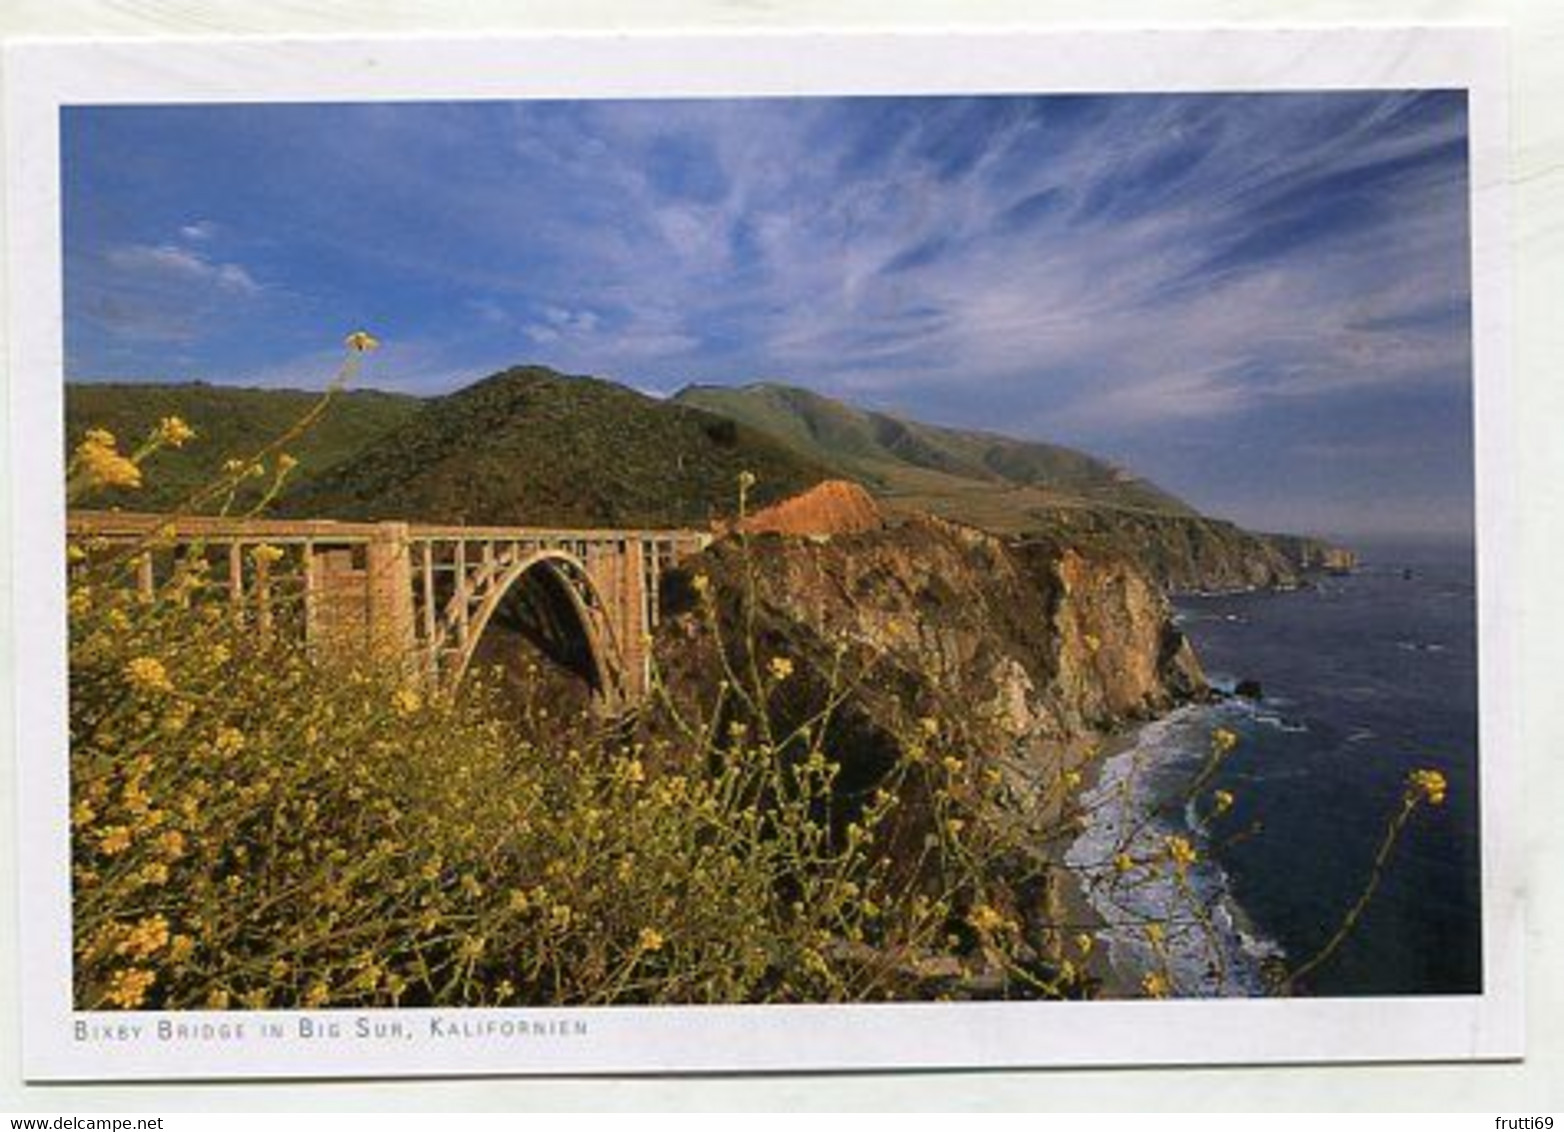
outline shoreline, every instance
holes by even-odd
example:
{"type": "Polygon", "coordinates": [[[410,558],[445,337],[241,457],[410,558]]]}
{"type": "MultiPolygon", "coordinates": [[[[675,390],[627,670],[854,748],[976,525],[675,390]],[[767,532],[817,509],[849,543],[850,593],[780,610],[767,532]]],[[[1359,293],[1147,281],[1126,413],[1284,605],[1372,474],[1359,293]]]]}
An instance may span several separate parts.
{"type": "MultiPolygon", "coordinates": [[[[1070,957],[1087,975],[1098,981],[1097,997],[1105,999],[1139,998],[1138,982],[1113,964],[1108,944],[1103,935],[1110,925],[1091,903],[1081,878],[1063,862],[1067,844],[1051,860],[1057,881],[1053,892],[1060,929],[1060,954],[1070,957]],[[1079,933],[1089,933],[1094,941],[1090,953],[1083,959],[1073,941],[1079,933]]],[[[1104,767],[1108,761],[1134,746],[1141,731],[1152,720],[1144,720],[1108,733],[1090,742],[1085,749],[1092,753],[1071,766],[1081,775],[1081,782],[1070,799],[1075,803],[1099,786],[1104,767]]]]}

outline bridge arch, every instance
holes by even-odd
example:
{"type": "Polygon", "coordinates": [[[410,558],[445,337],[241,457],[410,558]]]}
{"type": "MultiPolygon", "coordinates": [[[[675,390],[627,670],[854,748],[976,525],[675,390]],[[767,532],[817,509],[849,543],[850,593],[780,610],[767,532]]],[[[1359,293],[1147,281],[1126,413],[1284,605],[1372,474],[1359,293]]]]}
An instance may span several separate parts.
{"type": "Polygon", "coordinates": [[[623,673],[613,627],[606,614],[604,597],[584,562],[578,556],[560,548],[543,548],[531,552],[510,565],[491,582],[470,619],[466,639],[448,676],[455,685],[464,680],[491,624],[507,602],[529,579],[540,578],[564,599],[573,616],[591,666],[590,681],[594,695],[612,706],[622,698],[623,673]]]}

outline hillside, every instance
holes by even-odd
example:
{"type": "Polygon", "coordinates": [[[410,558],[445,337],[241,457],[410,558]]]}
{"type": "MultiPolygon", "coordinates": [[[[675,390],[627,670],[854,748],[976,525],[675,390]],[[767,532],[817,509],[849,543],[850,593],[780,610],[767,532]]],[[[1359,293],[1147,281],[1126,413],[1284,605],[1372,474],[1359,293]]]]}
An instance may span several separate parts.
{"type": "Polygon", "coordinates": [[[1060,446],[928,425],[856,408],[801,388],[765,383],[736,388],[693,386],[678,393],[677,400],[731,415],[865,486],[890,510],[924,511],[997,534],[1022,539],[1062,537],[1136,559],[1167,590],[1178,591],[1295,586],[1307,570],[1351,567],[1352,554],[1308,537],[1258,534],[1204,515],[1152,483],[1089,455],[1060,446]]]}
{"type": "Polygon", "coordinates": [[[755,474],[754,502],[759,506],[797,493],[829,477],[828,470],[745,425],[688,405],[656,400],[605,380],[563,375],[542,367],[518,367],[499,373],[449,395],[428,400],[421,411],[282,501],[282,513],[354,519],[397,518],[462,523],[634,526],[704,525],[735,509],[740,472],[755,474]]]}
{"type": "MultiPolygon", "coordinates": [[[[106,490],[91,501],[93,505],[159,510],[174,507],[195,490],[215,480],[224,460],[250,456],[283,434],[319,401],[319,392],[228,387],[197,382],[177,384],[131,383],[67,384],[65,394],[67,444],[74,446],[88,428],[105,428],[114,433],[124,449],[131,450],[166,416],[179,416],[196,430],[197,438],[182,448],[160,451],[140,490],[106,490]]],[[[336,466],[415,415],[424,404],[419,398],[371,390],[340,393],[318,423],[287,449],[300,463],[290,478],[295,487],[336,466]]]]}
{"type": "Polygon", "coordinates": [[[801,388],[769,383],[733,388],[694,385],[677,393],[675,400],[726,415],[773,436],[806,456],[866,485],[885,502],[934,513],[1004,533],[1019,533],[1035,525],[1028,516],[1034,510],[1085,504],[1193,516],[1195,510],[1162,489],[1120,468],[1073,449],[989,433],[934,426],[851,406],[801,388]]]}
{"type": "MultiPolygon", "coordinates": [[[[758,477],[750,499],[757,510],[835,478],[862,483],[888,515],[927,512],[1014,539],[1061,536],[1136,559],[1169,590],[1291,586],[1306,569],[1350,567],[1351,556],[1314,539],[1255,534],[1200,514],[1154,485],[1086,454],[1058,446],[923,424],[858,409],[805,390],[768,383],[740,388],[690,387],[666,402],[604,380],[566,376],[542,367],[516,367],[443,397],[424,399],[373,391],[342,393],[319,423],[288,449],[300,462],[274,514],[349,519],[397,518],[457,523],[700,526],[733,514],[740,472],[758,477]]],[[[214,477],[224,460],[260,450],[306,413],[320,395],[302,391],[123,383],[67,386],[67,430],[73,445],[88,427],[108,427],[128,449],[164,416],[180,415],[197,430],[198,439],[182,449],[160,452],[142,490],[103,492],[91,505],[159,509],[173,506],[214,477]]]]}

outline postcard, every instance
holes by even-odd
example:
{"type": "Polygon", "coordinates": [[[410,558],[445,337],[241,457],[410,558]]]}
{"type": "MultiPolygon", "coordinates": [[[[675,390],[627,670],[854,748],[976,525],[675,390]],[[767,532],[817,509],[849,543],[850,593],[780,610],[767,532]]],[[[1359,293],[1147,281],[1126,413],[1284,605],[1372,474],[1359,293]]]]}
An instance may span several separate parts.
{"type": "Polygon", "coordinates": [[[1325,30],[32,42],[8,52],[13,489],[26,1072],[35,1081],[1504,1059],[1521,1055],[1518,770],[1501,593],[1511,512],[1497,443],[1507,411],[1503,37],[1491,28],[1325,30]]]}

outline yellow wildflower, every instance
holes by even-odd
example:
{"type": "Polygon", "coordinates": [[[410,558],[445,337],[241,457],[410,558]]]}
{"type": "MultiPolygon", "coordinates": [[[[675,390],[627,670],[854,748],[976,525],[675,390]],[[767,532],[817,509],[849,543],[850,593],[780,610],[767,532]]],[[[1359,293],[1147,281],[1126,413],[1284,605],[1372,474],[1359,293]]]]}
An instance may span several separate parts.
{"type": "Polygon", "coordinates": [[[1226,728],[1218,728],[1213,732],[1212,739],[1214,748],[1221,753],[1225,753],[1231,750],[1237,745],[1238,737],[1236,733],[1226,728]]]}
{"type": "Polygon", "coordinates": [[[140,958],[148,957],[166,945],[170,937],[167,920],[163,915],[157,914],[138,921],[116,948],[117,954],[140,958]]]}
{"type": "Polygon", "coordinates": [[[704,597],[709,595],[711,587],[710,579],[705,573],[695,574],[691,581],[692,587],[699,596],[704,597]]]}
{"type": "Polygon", "coordinates": [[[214,749],[219,756],[230,757],[237,754],[243,750],[246,744],[246,739],[242,731],[235,728],[225,726],[219,729],[214,741],[214,749]]]}
{"type": "Polygon", "coordinates": [[[91,486],[136,488],[142,485],[141,471],[134,462],[119,452],[113,434],[101,429],[89,430],[75,451],[75,459],[91,486]]]}
{"type": "Polygon", "coordinates": [[[325,983],[320,981],[315,981],[308,987],[303,998],[303,1006],[307,1009],[313,1009],[322,1006],[329,1000],[330,994],[329,989],[325,983]]]}
{"type": "Polygon", "coordinates": [[[925,735],[932,738],[938,735],[940,728],[939,721],[933,717],[924,717],[920,719],[919,724],[925,735]]]}
{"type": "Polygon", "coordinates": [[[176,860],[184,855],[185,849],[185,837],[179,830],[168,830],[157,838],[157,847],[164,856],[171,860],[176,860]]]}
{"type": "Polygon", "coordinates": [[[160,441],[173,447],[178,448],[196,436],[196,432],[181,418],[177,416],[163,417],[159,424],[157,436],[160,441]]]}
{"type": "Polygon", "coordinates": [[[665,937],[654,928],[646,927],[641,930],[638,939],[638,949],[644,952],[655,952],[661,950],[665,944],[665,937]]]}
{"type": "Polygon", "coordinates": [[[366,353],[377,349],[380,344],[378,340],[366,331],[360,330],[354,332],[346,337],[345,344],[351,350],[358,353],[366,353]]]}
{"type": "Polygon", "coordinates": [[[1126,852],[1118,852],[1113,859],[1113,865],[1115,872],[1122,875],[1129,872],[1135,867],[1135,863],[1132,857],[1126,852]]]}
{"type": "Polygon", "coordinates": [[[1171,989],[1167,977],[1159,972],[1151,972],[1144,976],[1141,982],[1141,989],[1148,997],[1160,999],[1165,998],[1169,995],[1171,989]]]}
{"type": "Polygon", "coordinates": [[[156,974],[152,971],[136,968],[127,968],[115,972],[111,979],[106,1000],[110,1005],[128,1009],[134,1009],[143,1003],[147,992],[156,981],[156,974]]]}
{"type": "Polygon", "coordinates": [[[1160,946],[1164,940],[1165,936],[1164,930],[1161,924],[1155,923],[1149,923],[1143,926],[1143,932],[1148,942],[1155,947],[1160,946]]]}
{"type": "Polygon", "coordinates": [[[1230,791],[1219,789],[1213,793],[1213,814],[1222,814],[1229,810],[1234,803],[1235,797],[1230,791]]]}
{"type": "Polygon", "coordinates": [[[981,933],[988,935],[1003,929],[1007,926],[1007,921],[1001,913],[987,903],[976,905],[968,915],[967,919],[971,926],[981,933]]]}
{"type": "Polygon", "coordinates": [[[753,472],[746,470],[740,473],[738,477],[738,483],[741,491],[747,491],[757,483],[757,478],[753,472]]]}
{"type": "Polygon", "coordinates": [[[262,543],[253,547],[250,552],[252,559],[259,565],[269,565],[280,561],[284,556],[284,550],[267,543],[262,543]]]}
{"type": "Polygon", "coordinates": [[[227,1010],[230,1004],[230,993],[220,987],[211,991],[207,996],[205,1004],[208,1010],[227,1010]]]}
{"type": "Polygon", "coordinates": [[[277,467],[279,475],[284,475],[291,471],[298,466],[299,461],[289,453],[283,453],[278,456],[277,467]]]}
{"type": "Polygon", "coordinates": [[[89,803],[84,800],[76,803],[72,810],[71,817],[71,825],[79,827],[91,824],[96,816],[96,812],[89,803]]]}
{"type": "Polygon", "coordinates": [[[393,706],[399,715],[404,717],[411,716],[422,708],[422,698],[417,691],[411,688],[403,687],[393,694],[393,706]]]}
{"type": "Polygon", "coordinates": [[[181,934],[173,937],[169,945],[169,959],[176,964],[185,963],[192,957],[195,949],[195,942],[190,936],[181,934]]]}
{"type": "Polygon", "coordinates": [[[142,691],[152,693],[168,693],[174,691],[163,663],[155,658],[143,656],[135,658],[128,662],[125,668],[125,674],[132,686],[142,691]]]}
{"type": "Polygon", "coordinates": [[[1445,802],[1448,783],[1444,775],[1437,770],[1424,768],[1412,771],[1409,775],[1407,781],[1408,792],[1411,797],[1426,800],[1430,805],[1439,806],[1445,802]]]}
{"type": "Polygon", "coordinates": [[[113,826],[106,828],[99,836],[99,848],[102,853],[109,856],[117,855],[130,847],[131,841],[130,831],[125,826],[113,826]]]}
{"type": "Polygon", "coordinates": [[[778,682],[786,680],[794,672],[794,663],[788,658],[779,656],[772,658],[769,664],[770,675],[778,682]]]}
{"type": "Polygon", "coordinates": [[[1083,932],[1077,934],[1074,938],[1074,942],[1077,949],[1082,956],[1088,956],[1092,951],[1095,944],[1095,939],[1091,934],[1083,932]]]}

